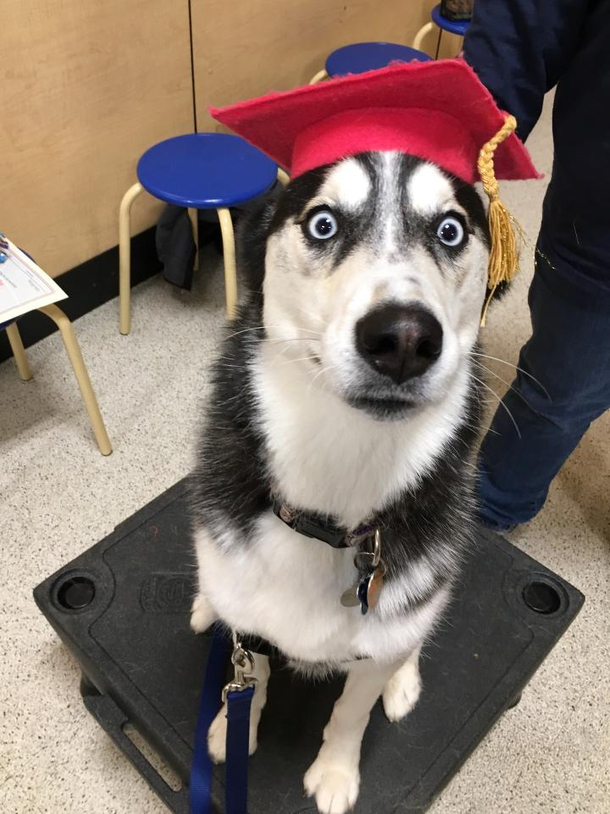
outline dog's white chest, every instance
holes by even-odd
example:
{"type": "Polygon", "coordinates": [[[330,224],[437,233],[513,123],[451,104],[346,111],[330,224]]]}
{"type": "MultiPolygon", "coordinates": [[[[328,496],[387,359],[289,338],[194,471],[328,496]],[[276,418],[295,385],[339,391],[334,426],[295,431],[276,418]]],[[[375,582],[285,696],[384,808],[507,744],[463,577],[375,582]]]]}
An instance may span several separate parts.
{"type": "Polygon", "coordinates": [[[436,613],[432,611],[383,619],[383,594],[378,610],[362,615],[359,607],[345,608],[340,601],[342,592],[354,583],[358,573],[353,563],[353,551],[346,549],[337,550],[318,540],[306,538],[290,529],[270,511],[262,516],[250,542],[221,551],[204,529],[196,532],[199,551],[201,587],[214,609],[223,620],[237,630],[254,633],[270,640],[290,657],[309,662],[346,662],[364,655],[384,661],[408,652],[419,641],[423,629],[428,629],[436,613]]]}

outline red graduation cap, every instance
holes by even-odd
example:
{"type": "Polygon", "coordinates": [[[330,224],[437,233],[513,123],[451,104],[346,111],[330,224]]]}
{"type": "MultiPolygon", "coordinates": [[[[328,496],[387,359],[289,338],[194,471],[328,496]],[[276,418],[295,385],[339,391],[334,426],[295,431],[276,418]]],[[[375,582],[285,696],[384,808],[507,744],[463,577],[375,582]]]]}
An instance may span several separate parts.
{"type": "Polygon", "coordinates": [[[493,98],[467,63],[459,59],[437,61],[398,63],[383,69],[352,75],[265,96],[211,111],[212,116],[265,153],[294,177],[342,158],[362,152],[396,150],[411,154],[434,163],[469,183],[481,180],[490,200],[489,219],[492,241],[489,265],[489,287],[493,293],[499,282],[512,279],[519,263],[511,217],[499,199],[497,179],[515,180],[539,177],[526,149],[515,133],[516,120],[498,108],[493,98]]]}
{"type": "MultiPolygon", "coordinates": [[[[399,63],[383,69],[357,74],[262,97],[211,111],[212,116],[264,152],[294,177],[314,168],[360,152],[376,150],[399,150],[433,162],[469,183],[477,181],[477,160],[481,147],[500,131],[507,119],[466,61],[455,59],[424,62],[399,63]]],[[[512,132],[498,148],[494,158],[497,179],[523,179],[539,177],[524,146],[512,132]]]]}

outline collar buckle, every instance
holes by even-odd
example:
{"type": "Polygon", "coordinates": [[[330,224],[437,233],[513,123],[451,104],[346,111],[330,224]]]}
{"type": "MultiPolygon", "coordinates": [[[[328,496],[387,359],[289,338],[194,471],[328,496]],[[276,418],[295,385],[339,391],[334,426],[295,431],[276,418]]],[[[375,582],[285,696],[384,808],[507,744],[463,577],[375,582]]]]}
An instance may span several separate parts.
{"type": "MultiPolygon", "coordinates": [[[[356,529],[358,533],[355,537],[353,532],[349,532],[335,524],[332,520],[328,520],[319,515],[302,513],[295,511],[278,499],[274,499],[272,504],[273,512],[287,525],[293,530],[310,538],[318,539],[337,549],[352,547],[360,538],[360,529],[356,529]]],[[[374,526],[362,538],[368,536],[374,532],[374,526]]]]}

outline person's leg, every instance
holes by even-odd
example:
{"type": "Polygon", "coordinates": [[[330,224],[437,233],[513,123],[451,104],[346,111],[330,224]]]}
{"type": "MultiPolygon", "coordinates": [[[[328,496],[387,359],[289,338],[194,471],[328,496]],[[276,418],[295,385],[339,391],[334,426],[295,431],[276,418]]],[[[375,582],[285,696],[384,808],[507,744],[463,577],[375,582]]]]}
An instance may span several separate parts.
{"type": "MultiPolygon", "coordinates": [[[[505,529],[533,518],[543,506],[552,480],[580,440],[592,421],[610,407],[610,295],[607,285],[585,272],[593,257],[582,255],[584,273],[575,270],[581,246],[572,246],[567,252],[564,245],[557,252],[541,231],[537,253],[536,269],[529,296],[533,334],[521,351],[517,377],[498,410],[481,447],[479,462],[479,493],[481,522],[491,528],[505,529]]],[[[610,277],[610,257],[604,270],[610,277]]],[[[593,260],[605,262],[599,252],[593,260]]]]}

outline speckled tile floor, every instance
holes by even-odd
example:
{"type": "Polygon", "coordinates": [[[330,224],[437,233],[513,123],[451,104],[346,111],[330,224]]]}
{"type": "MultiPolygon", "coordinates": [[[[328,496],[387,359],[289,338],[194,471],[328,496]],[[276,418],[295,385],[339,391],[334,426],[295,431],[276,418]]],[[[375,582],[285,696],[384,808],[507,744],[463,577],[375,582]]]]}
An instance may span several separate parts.
{"type": "MultiPolygon", "coordinates": [[[[0,622],[3,650],[0,666],[0,811],[4,814],[161,814],[166,810],[86,712],[78,696],[78,669],[34,605],[31,590],[38,582],[110,532],[114,526],[190,471],[193,426],[206,390],[206,367],[223,321],[223,296],[218,265],[209,254],[193,295],[178,295],[156,277],[134,290],[134,331],[128,339],[117,334],[117,302],[109,303],[76,322],[77,332],[115,449],[111,457],[103,459],[95,449],[73,378],[57,333],[28,351],[36,379],[26,384],[19,381],[12,361],[0,365],[0,495],[1,541],[0,622]]],[[[519,706],[505,715],[434,805],[433,814],[606,814],[610,809],[610,514],[607,498],[610,476],[610,415],[595,424],[554,483],[547,506],[535,521],[514,533],[512,541],[578,586],[588,596],[583,611],[529,685],[519,706]]],[[[514,362],[529,329],[526,292],[532,268],[530,247],[525,253],[524,272],[509,296],[494,311],[484,337],[487,353],[514,362]]],[[[507,185],[504,195],[534,244],[545,183],[507,185]]],[[[548,173],[551,165],[549,106],[528,144],[539,167],[548,173]]],[[[507,380],[509,368],[494,364],[493,371],[507,380]]]]}

